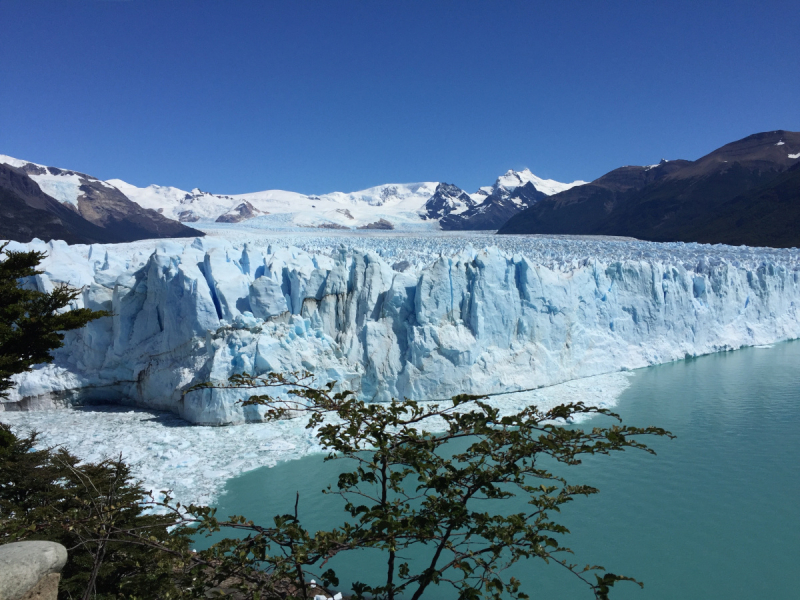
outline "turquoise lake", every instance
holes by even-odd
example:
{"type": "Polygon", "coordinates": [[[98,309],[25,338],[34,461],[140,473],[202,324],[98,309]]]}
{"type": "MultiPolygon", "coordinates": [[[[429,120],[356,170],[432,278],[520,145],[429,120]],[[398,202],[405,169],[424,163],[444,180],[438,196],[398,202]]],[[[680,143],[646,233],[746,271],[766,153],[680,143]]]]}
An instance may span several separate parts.
{"type": "MultiPolygon", "coordinates": [[[[644,590],[631,583],[619,583],[611,597],[626,599],[800,599],[797,581],[800,562],[800,342],[788,342],[769,348],[749,348],[639,370],[632,375],[630,387],[620,397],[616,409],[628,425],[665,427],[678,436],[676,440],[649,439],[658,456],[636,452],[593,458],[563,472],[572,483],[587,483],[600,489],[600,495],[577,499],[559,518],[572,532],[563,542],[575,551],[574,563],[603,565],[612,572],[630,575],[644,582],[644,590]]],[[[347,465],[343,460],[324,463],[321,456],[314,456],[250,472],[230,481],[218,504],[220,516],[240,514],[269,526],[273,514],[292,511],[296,492],[300,492],[300,517],[311,531],[335,525],[342,516],[342,500],[320,492],[347,465]]],[[[557,566],[530,560],[512,570],[531,597],[551,600],[592,598],[591,590],[557,566]]],[[[370,574],[384,574],[382,557],[360,552],[335,563],[344,592],[352,579],[370,580],[370,574]]],[[[451,591],[444,587],[426,593],[425,598],[453,598],[451,591]]]]}

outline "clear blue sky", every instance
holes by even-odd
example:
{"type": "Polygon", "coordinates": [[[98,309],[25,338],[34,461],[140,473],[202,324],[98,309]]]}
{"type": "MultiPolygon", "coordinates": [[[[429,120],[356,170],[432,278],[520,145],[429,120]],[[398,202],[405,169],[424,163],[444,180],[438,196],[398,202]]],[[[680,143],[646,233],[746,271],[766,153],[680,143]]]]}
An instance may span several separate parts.
{"type": "Polygon", "coordinates": [[[508,169],[528,167],[540,176],[565,181],[595,178],[622,164],[651,164],[663,157],[694,159],[723,144],[756,132],[775,129],[800,130],[800,1],[605,2],[523,1],[241,0],[0,0],[0,153],[142,185],[155,183],[229,194],[275,188],[311,193],[359,190],[379,183],[443,180],[473,191],[508,169]]]}

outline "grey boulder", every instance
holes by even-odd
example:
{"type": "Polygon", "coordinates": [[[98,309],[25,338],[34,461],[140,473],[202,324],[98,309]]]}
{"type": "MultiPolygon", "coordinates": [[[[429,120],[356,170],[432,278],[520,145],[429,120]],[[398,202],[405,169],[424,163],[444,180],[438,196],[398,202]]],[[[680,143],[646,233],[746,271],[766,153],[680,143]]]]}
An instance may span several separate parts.
{"type": "Polygon", "coordinates": [[[0,546],[0,600],[17,600],[36,597],[45,598],[51,595],[44,593],[46,588],[54,587],[57,591],[58,574],[67,562],[67,549],[60,544],[46,541],[28,541],[11,543],[0,546]]]}

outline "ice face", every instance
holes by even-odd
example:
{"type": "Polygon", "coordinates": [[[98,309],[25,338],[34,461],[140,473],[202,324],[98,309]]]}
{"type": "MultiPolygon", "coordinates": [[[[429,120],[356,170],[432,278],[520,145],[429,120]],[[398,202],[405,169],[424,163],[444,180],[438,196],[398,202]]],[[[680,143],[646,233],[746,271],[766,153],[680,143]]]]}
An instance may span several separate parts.
{"type": "Polygon", "coordinates": [[[393,397],[435,401],[460,393],[512,392],[749,345],[767,344],[800,336],[800,251],[618,241],[475,235],[268,236],[238,234],[232,241],[223,237],[113,245],[71,246],[61,243],[12,244],[9,249],[34,248],[49,253],[34,284],[45,290],[62,281],[84,289],[78,305],[110,310],[114,315],[67,335],[65,347],[55,353],[55,362],[22,376],[7,409],[51,406],[60,402],[109,400],[172,411],[193,423],[214,425],[261,421],[259,409],[236,404],[243,394],[224,390],[183,391],[199,381],[223,381],[235,373],[311,371],[322,382],[333,380],[369,401],[386,401],[393,397]],[[402,273],[391,266],[406,261],[402,273]]]}

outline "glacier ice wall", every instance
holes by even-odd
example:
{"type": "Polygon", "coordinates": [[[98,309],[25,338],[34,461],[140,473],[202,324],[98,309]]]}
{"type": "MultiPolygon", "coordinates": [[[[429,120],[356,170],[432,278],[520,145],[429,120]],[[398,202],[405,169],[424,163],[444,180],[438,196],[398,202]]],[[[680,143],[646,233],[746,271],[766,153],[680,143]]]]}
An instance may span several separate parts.
{"type": "Polygon", "coordinates": [[[116,401],[172,411],[195,424],[223,424],[262,420],[259,408],[236,405],[242,394],[224,390],[182,391],[199,381],[222,381],[235,372],[312,371],[322,381],[335,380],[369,400],[384,401],[394,397],[441,399],[460,393],[493,393],[529,389],[591,375],[641,367],[695,355],[800,337],[800,254],[795,250],[778,251],[696,245],[513,238],[477,251],[458,237],[422,240],[388,237],[348,247],[336,247],[330,240],[308,239],[304,249],[261,238],[243,244],[218,238],[113,245],[69,246],[62,243],[11,245],[9,249],[33,248],[47,251],[43,273],[30,283],[45,291],[60,281],[83,289],[78,305],[111,311],[113,315],[67,335],[65,347],[55,353],[55,362],[23,375],[5,410],[45,407],[62,402],[116,401]],[[405,255],[415,260],[398,262],[405,255]]]}

